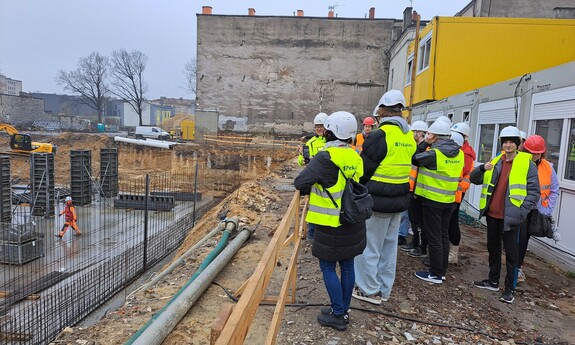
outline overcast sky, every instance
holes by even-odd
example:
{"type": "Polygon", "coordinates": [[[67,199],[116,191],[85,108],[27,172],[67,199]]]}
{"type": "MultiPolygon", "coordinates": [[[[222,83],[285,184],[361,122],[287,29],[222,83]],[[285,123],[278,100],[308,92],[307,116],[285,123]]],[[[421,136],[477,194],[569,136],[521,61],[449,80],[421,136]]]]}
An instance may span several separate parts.
{"type": "MultiPolygon", "coordinates": [[[[303,10],[305,16],[327,17],[328,7],[335,5],[335,11],[338,17],[353,18],[364,18],[371,7],[375,7],[375,18],[402,18],[404,8],[410,6],[411,2],[406,0],[369,1],[363,0],[309,0],[305,1],[253,0],[247,1],[227,0],[25,0],[0,0],[0,74],[23,82],[23,92],[64,93],[63,88],[54,81],[59,68],[68,71],[76,69],[78,59],[87,56],[94,51],[110,56],[112,51],[123,48],[129,51],[134,49],[142,51],[149,57],[144,79],[149,83],[148,98],[169,97],[192,98],[185,88],[184,66],[196,53],[196,16],[204,5],[212,6],[214,14],[248,15],[248,8],[255,8],[256,15],[277,16],[291,16],[299,9],[303,10]]],[[[435,16],[452,16],[463,8],[470,0],[413,0],[413,8],[420,13],[422,19],[427,20],[435,16]]]]}

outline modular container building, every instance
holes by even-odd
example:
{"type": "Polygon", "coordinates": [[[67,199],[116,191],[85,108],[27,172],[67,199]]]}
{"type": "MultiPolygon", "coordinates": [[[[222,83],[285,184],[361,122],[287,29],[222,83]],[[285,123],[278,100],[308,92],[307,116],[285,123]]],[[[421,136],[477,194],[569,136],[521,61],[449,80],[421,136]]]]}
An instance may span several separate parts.
{"type": "MultiPolygon", "coordinates": [[[[434,17],[428,25],[420,31],[416,73],[413,89],[414,93],[413,105],[417,105],[422,102],[441,99],[512,78],[530,72],[552,67],[575,60],[575,20],[569,19],[498,18],[456,17],[434,17]]],[[[410,99],[412,87],[411,82],[411,68],[413,64],[415,42],[412,42],[408,50],[405,94],[406,100],[410,99]]]]}
{"type": "MultiPolygon", "coordinates": [[[[431,123],[439,116],[444,115],[450,117],[454,123],[464,121],[469,123],[471,130],[469,142],[477,153],[476,165],[483,164],[502,152],[498,137],[502,128],[511,125],[517,126],[528,134],[540,134],[546,141],[546,159],[551,162],[557,174],[560,189],[553,215],[562,238],[559,242],[555,243],[552,239],[542,238],[534,238],[529,243],[530,248],[539,255],[571,271],[575,271],[575,232],[571,230],[575,222],[575,147],[575,77],[575,61],[556,67],[522,75],[509,80],[414,107],[412,120],[422,120],[431,123]]],[[[478,216],[481,186],[472,185],[466,194],[462,207],[469,215],[478,216]]]]}

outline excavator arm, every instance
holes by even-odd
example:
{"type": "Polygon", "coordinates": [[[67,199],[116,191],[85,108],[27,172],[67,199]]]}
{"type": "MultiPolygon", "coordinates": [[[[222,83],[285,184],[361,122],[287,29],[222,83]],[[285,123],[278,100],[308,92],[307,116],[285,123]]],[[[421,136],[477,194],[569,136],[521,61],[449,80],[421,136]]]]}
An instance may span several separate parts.
{"type": "Polygon", "coordinates": [[[10,136],[14,135],[19,133],[17,129],[12,126],[8,124],[0,124],[0,130],[7,132],[10,136]]]}

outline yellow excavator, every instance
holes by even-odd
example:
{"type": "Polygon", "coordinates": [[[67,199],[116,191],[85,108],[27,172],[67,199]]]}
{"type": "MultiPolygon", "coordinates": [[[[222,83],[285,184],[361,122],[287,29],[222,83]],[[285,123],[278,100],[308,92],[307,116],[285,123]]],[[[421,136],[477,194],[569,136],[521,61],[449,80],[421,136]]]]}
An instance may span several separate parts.
{"type": "Polygon", "coordinates": [[[33,142],[31,138],[28,134],[19,133],[17,129],[12,126],[8,124],[0,124],[0,131],[6,131],[10,136],[10,145],[12,152],[19,153],[56,153],[57,146],[49,143],[45,143],[33,142]]]}

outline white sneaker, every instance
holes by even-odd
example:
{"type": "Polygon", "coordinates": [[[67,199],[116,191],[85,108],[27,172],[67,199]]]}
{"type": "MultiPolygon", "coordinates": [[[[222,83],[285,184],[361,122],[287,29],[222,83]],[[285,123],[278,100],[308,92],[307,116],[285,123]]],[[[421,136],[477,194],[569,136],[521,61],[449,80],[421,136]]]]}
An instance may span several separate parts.
{"type": "Polygon", "coordinates": [[[364,294],[359,287],[355,286],[352,293],[352,297],[361,300],[377,305],[381,305],[382,301],[381,294],[381,292],[371,295],[364,294]]]}

